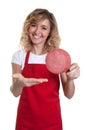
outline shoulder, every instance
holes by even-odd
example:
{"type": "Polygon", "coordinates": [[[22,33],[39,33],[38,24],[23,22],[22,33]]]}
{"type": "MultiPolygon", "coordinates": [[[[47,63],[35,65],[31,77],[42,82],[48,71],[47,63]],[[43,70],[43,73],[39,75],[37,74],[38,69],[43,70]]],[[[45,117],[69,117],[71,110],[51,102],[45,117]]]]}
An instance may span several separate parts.
{"type": "Polygon", "coordinates": [[[21,50],[17,50],[17,51],[13,53],[13,56],[17,55],[20,56],[26,54],[26,51],[22,49],[21,50]]]}
{"type": "Polygon", "coordinates": [[[22,49],[23,50],[17,50],[17,51],[13,53],[12,57],[12,61],[10,62],[15,63],[21,65],[24,60],[26,55],[26,51],[22,49]]]}

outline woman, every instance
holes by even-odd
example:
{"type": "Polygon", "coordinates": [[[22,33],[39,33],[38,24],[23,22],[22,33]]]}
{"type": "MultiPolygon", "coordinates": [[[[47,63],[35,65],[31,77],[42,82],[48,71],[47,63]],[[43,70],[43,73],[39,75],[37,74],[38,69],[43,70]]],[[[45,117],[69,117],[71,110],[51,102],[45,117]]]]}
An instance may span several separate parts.
{"type": "Polygon", "coordinates": [[[60,81],[60,77],[61,79],[64,95],[69,99],[73,97],[75,89],[74,81],[73,80],[79,77],[80,73],[79,67],[77,63],[73,63],[70,67],[70,71],[59,74],[61,75],[54,74],[48,71],[45,64],[45,60],[47,53],[59,47],[60,42],[60,38],[57,23],[55,18],[53,14],[47,10],[45,9],[36,9],[30,13],[25,20],[21,37],[20,42],[22,49],[14,53],[13,57],[12,58],[12,66],[13,80],[12,85],[10,89],[14,96],[20,96],[17,115],[16,123],[16,127],[15,130],[62,130],[62,121],[61,114],[59,96],[60,81]]]}

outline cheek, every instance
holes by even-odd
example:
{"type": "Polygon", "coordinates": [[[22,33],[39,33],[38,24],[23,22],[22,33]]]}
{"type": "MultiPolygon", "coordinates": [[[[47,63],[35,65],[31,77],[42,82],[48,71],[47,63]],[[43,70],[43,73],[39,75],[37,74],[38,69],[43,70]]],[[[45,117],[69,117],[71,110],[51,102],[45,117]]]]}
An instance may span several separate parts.
{"type": "Polygon", "coordinates": [[[29,28],[28,33],[30,33],[34,32],[35,29],[33,28],[29,28]]]}
{"type": "Polygon", "coordinates": [[[49,32],[45,33],[47,34],[45,34],[44,33],[46,40],[49,35],[49,32]]]}
{"type": "Polygon", "coordinates": [[[28,32],[28,36],[32,37],[31,36],[34,31],[32,30],[34,29],[29,29],[28,32]]]}
{"type": "Polygon", "coordinates": [[[32,29],[29,29],[28,33],[30,33],[28,34],[32,33],[32,29]]]}

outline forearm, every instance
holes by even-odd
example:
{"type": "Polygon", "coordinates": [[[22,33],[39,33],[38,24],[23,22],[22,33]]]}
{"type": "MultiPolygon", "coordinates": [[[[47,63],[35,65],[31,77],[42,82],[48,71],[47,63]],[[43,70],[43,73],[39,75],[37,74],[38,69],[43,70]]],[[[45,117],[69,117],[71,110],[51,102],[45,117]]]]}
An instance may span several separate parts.
{"type": "Polygon", "coordinates": [[[21,94],[24,84],[22,81],[16,80],[18,81],[13,82],[13,83],[10,88],[10,90],[13,94],[16,98],[17,97],[21,94]]]}
{"type": "Polygon", "coordinates": [[[70,71],[62,73],[61,76],[62,85],[64,93],[65,96],[70,99],[73,97],[75,90],[75,88],[74,79],[78,78],[80,75],[80,70],[79,66],[75,63],[73,63],[70,67],[69,69],[70,71]]]}
{"type": "Polygon", "coordinates": [[[64,88],[64,94],[67,98],[71,99],[73,96],[75,91],[75,87],[74,82],[73,80],[69,80],[65,83],[64,88]]]}

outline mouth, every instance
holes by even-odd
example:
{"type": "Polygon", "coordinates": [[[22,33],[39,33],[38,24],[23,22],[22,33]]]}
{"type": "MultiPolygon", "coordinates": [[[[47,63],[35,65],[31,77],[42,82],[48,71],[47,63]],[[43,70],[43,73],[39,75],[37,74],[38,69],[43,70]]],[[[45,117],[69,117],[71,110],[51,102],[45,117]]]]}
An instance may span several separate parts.
{"type": "Polygon", "coordinates": [[[40,39],[41,37],[41,35],[31,35],[36,39],[40,39]]]}

